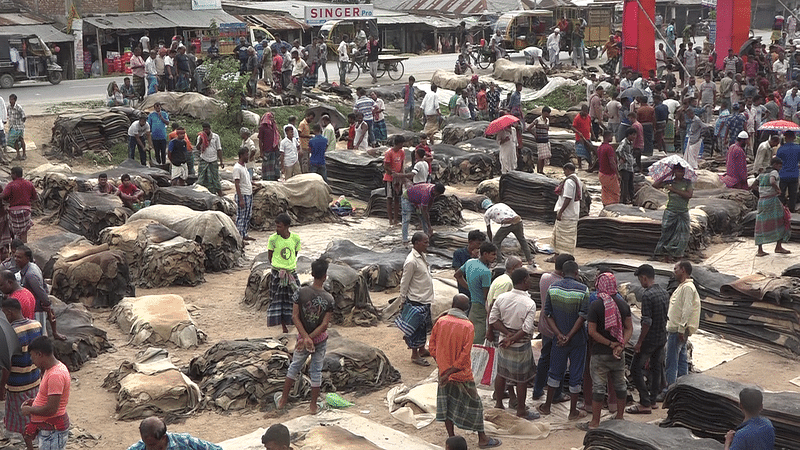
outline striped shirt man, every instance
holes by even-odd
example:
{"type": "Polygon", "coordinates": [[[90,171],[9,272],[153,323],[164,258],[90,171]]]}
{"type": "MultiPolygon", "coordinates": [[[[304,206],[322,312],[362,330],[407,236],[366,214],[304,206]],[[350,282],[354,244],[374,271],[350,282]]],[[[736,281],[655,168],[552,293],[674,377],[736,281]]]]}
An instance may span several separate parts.
{"type": "MultiPolygon", "coordinates": [[[[586,318],[588,313],[589,299],[590,295],[587,286],[574,279],[567,277],[552,284],[548,290],[544,306],[545,315],[552,317],[555,321],[558,328],[563,334],[572,329],[576,321],[581,317],[586,318]]],[[[572,339],[570,343],[576,345],[586,341],[586,337],[584,332],[579,332],[572,339]]]]}
{"type": "Polygon", "coordinates": [[[39,322],[26,318],[15,321],[11,324],[17,334],[21,348],[22,354],[12,356],[12,367],[7,384],[8,392],[21,392],[29,390],[39,386],[40,376],[40,371],[33,363],[30,354],[27,349],[28,346],[33,340],[42,335],[42,328],[39,322]]]}

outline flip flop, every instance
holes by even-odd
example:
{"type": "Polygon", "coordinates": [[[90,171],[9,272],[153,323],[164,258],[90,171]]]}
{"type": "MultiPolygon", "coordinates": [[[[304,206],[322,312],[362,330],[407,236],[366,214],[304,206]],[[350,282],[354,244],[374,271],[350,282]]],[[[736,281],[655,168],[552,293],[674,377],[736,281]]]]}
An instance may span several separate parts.
{"type": "Polygon", "coordinates": [[[542,407],[543,404],[538,404],[536,408],[539,413],[543,416],[548,415],[551,413],[549,412],[544,412],[541,407],[542,407]]]}
{"type": "Polygon", "coordinates": [[[430,366],[430,362],[424,359],[420,358],[416,359],[414,359],[413,358],[412,363],[420,366],[426,367],[430,366]]]}
{"type": "Polygon", "coordinates": [[[518,417],[529,421],[538,419],[541,417],[540,413],[533,411],[527,411],[525,416],[516,416],[518,417]]]}
{"type": "Polygon", "coordinates": [[[578,413],[578,415],[574,417],[570,416],[568,416],[568,420],[571,421],[579,420],[588,416],[588,414],[587,412],[583,410],[579,410],[578,413]]]}
{"type": "Polygon", "coordinates": [[[652,414],[652,409],[643,409],[643,407],[640,408],[640,405],[636,404],[625,408],[625,413],[630,414],[652,414]]]}
{"type": "Polygon", "coordinates": [[[492,448],[500,446],[503,442],[499,439],[493,438],[489,438],[489,441],[484,445],[479,445],[480,450],[481,449],[492,448]]]}

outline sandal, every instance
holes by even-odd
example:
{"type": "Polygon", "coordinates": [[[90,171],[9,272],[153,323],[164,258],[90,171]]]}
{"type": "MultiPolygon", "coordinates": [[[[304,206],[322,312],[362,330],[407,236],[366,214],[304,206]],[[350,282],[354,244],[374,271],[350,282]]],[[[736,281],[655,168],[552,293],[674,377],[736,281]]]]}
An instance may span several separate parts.
{"type": "Polygon", "coordinates": [[[493,438],[489,438],[488,442],[484,445],[479,444],[479,448],[481,449],[492,448],[500,446],[503,442],[499,439],[493,438]]]}
{"type": "Polygon", "coordinates": [[[526,411],[526,415],[524,416],[516,416],[518,417],[529,421],[538,419],[541,417],[540,413],[533,411],[526,411]]]}
{"type": "Polygon", "coordinates": [[[412,359],[412,363],[417,365],[425,367],[429,367],[430,366],[430,362],[422,358],[417,358],[419,359],[412,359]]]}
{"type": "Polygon", "coordinates": [[[644,409],[644,407],[639,404],[636,404],[625,408],[625,413],[630,414],[652,414],[652,408],[644,409]]]}

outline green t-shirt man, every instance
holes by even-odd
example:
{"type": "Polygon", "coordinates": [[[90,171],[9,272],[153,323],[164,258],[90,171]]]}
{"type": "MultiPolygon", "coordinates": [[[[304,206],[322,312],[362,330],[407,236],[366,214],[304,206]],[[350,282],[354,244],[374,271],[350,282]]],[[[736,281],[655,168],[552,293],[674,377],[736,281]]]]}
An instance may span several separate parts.
{"type": "Polygon", "coordinates": [[[268,250],[273,252],[271,264],[272,268],[282,270],[295,271],[297,262],[297,255],[301,249],[300,236],[292,232],[288,238],[284,238],[277,233],[271,235],[268,241],[268,250]]]}

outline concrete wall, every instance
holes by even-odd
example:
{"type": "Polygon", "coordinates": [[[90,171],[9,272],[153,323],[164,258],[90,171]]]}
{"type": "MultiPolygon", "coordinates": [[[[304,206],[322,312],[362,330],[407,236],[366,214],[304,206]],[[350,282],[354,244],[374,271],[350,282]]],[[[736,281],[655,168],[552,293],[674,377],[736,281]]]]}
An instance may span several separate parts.
{"type": "Polygon", "coordinates": [[[192,10],[192,4],[191,0],[152,0],[152,10],[192,10]]]}

